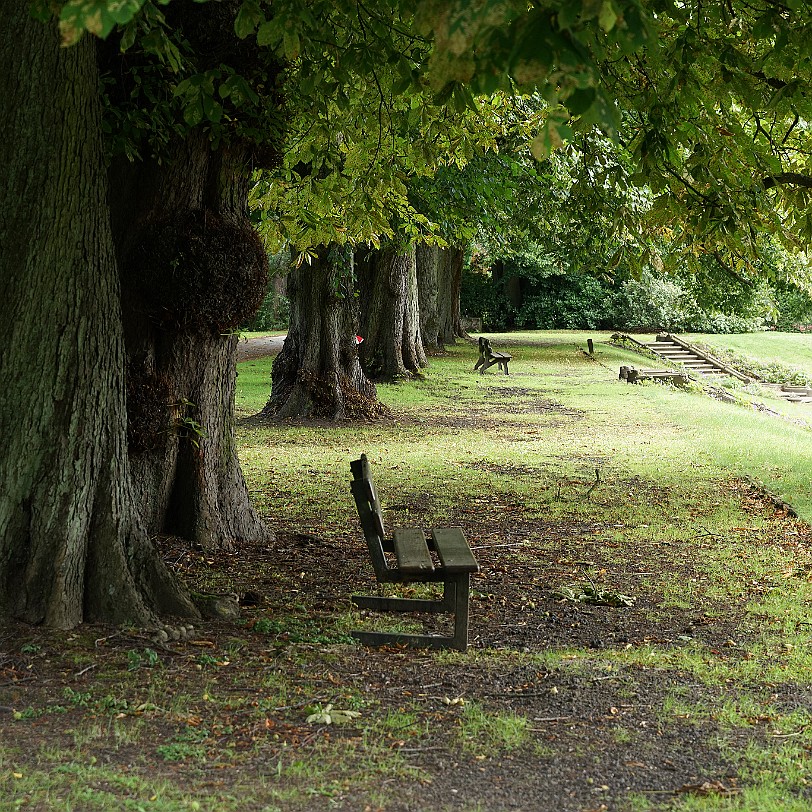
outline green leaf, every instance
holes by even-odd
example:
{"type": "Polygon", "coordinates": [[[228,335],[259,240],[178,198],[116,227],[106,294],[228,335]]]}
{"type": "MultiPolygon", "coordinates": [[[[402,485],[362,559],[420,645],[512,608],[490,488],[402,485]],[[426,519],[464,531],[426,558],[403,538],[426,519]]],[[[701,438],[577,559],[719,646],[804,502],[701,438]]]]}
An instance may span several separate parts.
{"type": "Polygon", "coordinates": [[[202,99],[198,94],[190,103],[185,106],[183,113],[184,119],[189,126],[195,126],[201,123],[204,118],[204,113],[202,99]]]}
{"type": "Polygon", "coordinates": [[[74,45],[85,31],[101,38],[106,38],[115,26],[128,23],[137,15],[146,0],[122,0],[112,3],[107,0],[70,0],[63,7],[60,13],[59,24],[63,45],[74,45]]]}
{"type": "Polygon", "coordinates": [[[299,37],[296,32],[284,31],[282,54],[288,59],[293,60],[298,57],[301,49],[301,45],[299,37]]]}
{"type": "Polygon", "coordinates": [[[598,19],[599,24],[604,31],[609,32],[614,28],[617,22],[618,16],[612,4],[611,0],[605,0],[602,4],[598,19]]]}
{"type": "Polygon", "coordinates": [[[202,101],[203,111],[205,116],[209,121],[218,122],[222,119],[223,109],[221,105],[210,95],[202,95],[202,101]]]}
{"type": "Polygon", "coordinates": [[[589,88],[579,89],[575,91],[567,98],[566,103],[567,108],[573,116],[580,115],[589,109],[594,103],[596,96],[596,89],[590,86],[589,88]]]}
{"type": "Polygon", "coordinates": [[[573,134],[571,127],[560,121],[553,119],[549,119],[546,123],[542,130],[532,141],[530,147],[532,155],[537,161],[541,161],[545,159],[555,150],[563,146],[565,140],[571,139],[573,134]]]}
{"type": "Polygon", "coordinates": [[[134,44],[137,34],[137,26],[133,24],[129,24],[124,30],[120,42],[120,50],[122,53],[127,51],[134,44]]]}
{"type": "Polygon", "coordinates": [[[252,34],[254,31],[265,19],[257,0],[244,0],[235,20],[234,27],[235,34],[241,39],[244,39],[252,34]]]}
{"type": "Polygon", "coordinates": [[[278,23],[275,19],[261,23],[257,32],[257,44],[262,47],[270,46],[275,48],[281,39],[278,23]]]}
{"type": "Polygon", "coordinates": [[[582,10],[582,4],[580,0],[571,0],[573,1],[563,3],[562,8],[558,11],[557,19],[559,27],[563,30],[572,28],[579,18],[582,10]]]}

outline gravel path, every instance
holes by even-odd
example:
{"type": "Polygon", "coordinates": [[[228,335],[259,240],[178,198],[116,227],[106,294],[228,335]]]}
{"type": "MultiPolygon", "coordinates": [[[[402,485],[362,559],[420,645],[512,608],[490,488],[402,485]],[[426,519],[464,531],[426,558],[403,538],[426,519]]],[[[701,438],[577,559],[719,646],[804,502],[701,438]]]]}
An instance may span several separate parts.
{"type": "Polygon", "coordinates": [[[238,362],[255,359],[277,354],[281,351],[284,342],[285,336],[266,336],[264,337],[254,338],[238,342],[237,358],[238,362]]]}

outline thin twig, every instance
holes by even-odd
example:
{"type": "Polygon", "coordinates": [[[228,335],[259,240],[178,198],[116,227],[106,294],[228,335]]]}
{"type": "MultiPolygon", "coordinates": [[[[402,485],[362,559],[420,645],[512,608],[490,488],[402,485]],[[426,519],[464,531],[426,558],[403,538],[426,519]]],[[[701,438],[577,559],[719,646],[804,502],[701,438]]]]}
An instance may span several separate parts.
{"type": "Polygon", "coordinates": [[[595,489],[600,483],[600,470],[595,468],[595,473],[596,477],[595,481],[586,492],[583,498],[588,501],[592,493],[595,489]]]}
{"type": "Polygon", "coordinates": [[[399,748],[395,751],[398,753],[420,753],[426,751],[430,751],[443,750],[447,748],[440,746],[430,746],[426,747],[399,748]]]}
{"type": "Polygon", "coordinates": [[[0,683],[0,688],[5,687],[14,686],[24,682],[28,682],[33,681],[37,679],[37,677],[33,675],[26,676],[10,681],[0,683]]]}
{"type": "Polygon", "coordinates": [[[116,637],[123,635],[125,632],[122,628],[112,634],[105,637],[100,638],[96,639],[94,644],[96,648],[97,647],[116,637]]]}

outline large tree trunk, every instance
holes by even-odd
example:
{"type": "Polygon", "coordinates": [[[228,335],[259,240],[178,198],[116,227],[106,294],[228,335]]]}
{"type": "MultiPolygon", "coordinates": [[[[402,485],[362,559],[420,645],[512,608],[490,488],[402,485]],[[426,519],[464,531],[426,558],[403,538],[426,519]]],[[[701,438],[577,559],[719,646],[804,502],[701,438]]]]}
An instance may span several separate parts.
{"type": "Polygon", "coordinates": [[[0,5],[0,30],[14,33],[0,40],[0,97],[3,101],[4,130],[0,145],[0,370],[0,439],[0,614],[66,628],[91,618],[144,624],[163,611],[194,616],[195,610],[151,546],[134,504],[128,470],[124,367],[118,275],[109,221],[94,46],[88,36],[75,48],[61,49],[55,25],[45,26],[29,17],[30,0],[5,0],[0,5]]]}
{"type": "Polygon", "coordinates": [[[302,263],[289,271],[287,290],[290,303],[289,329],[282,350],[273,363],[271,396],[263,413],[280,417],[325,417],[331,419],[365,419],[381,415],[386,410],[378,401],[374,385],[366,378],[359,361],[356,337],[358,330],[358,309],[354,286],[353,256],[349,249],[336,246],[322,246],[310,263],[302,263]]]}
{"type": "Polygon", "coordinates": [[[214,150],[203,133],[195,131],[175,147],[171,160],[130,165],[119,163],[111,170],[114,234],[121,263],[128,379],[127,391],[130,454],[140,500],[150,532],[176,534],[210,549],[229,548],[236,542],[269,538],[269,533],[253,509],[238,461],[234,430],[234,399],[237,337],[230,333],[258,309],[267,285],[267,256],[247,217],[247,152],[238,145],[214,150]]]}
{"type": "Polygon", "coordinates": [[[461,326],[460,295],[465,247],[452,247],[440,251],[438,275],[438,287],[439,333],[441,342],[447,344],[454,344],[457,338],[468,338],[468,334],[461,326]]]}
{"type": "Polygon", "coordinates": [[[440,332],[440,317],[438,304],[439,284],[439,271],[440,249],[436,246],[422,244],[417,246],[416,253],[417,280],[418,286],[421,335],[425,349],[430,353],[435,353],[444,351],[443,339],[440,332]]]}
{"type": "Polygon", "coordinates": [[[359,282],[361,305],[361,320],[364,342],[361,346],[361,361],[365,372],[372,380],[393,380],[418,374],[427,363],[421,335],[415,251],[414,247],[406,251],[398,252],[391,248],[368,252],[360,263],[359,282]]]}

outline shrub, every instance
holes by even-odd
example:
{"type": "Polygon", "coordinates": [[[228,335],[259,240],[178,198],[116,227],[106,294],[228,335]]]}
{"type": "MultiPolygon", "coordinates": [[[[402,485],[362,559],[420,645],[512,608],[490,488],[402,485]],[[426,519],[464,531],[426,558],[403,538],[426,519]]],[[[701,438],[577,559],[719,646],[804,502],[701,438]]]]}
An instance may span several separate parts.
{"type": "Polygon", "coordinates": [[[616,327],[623,329],[656,332],[661,330],[676,331],[684,331],[696,316],[699,309],[694,300],[679,283],[671,279],[656,276],[649,272],[644,272],[639,279],[630,279],[622,284],[617,302],[616,327]]]}
{"type": "Polygon", "coordinates": [[[596,329],[603,326],[612,326],[612,312],[614,308],[614,294],[596,278],[582,275],[559,275],[540,280],[533,286],[534,291],[527,295],[516,317],[517,326],[532,329],[596,329]]]}
{"type": "Polygon", "coordinates": [[[784,331],[794,331],[807,332],[812,324],[812,299],[806,292],[791,284],[784,283],[776,285],[775,298],[778,315],[776,322],[777,329],[784,331]]]}
{"type": "Polygon", "coordinates": [[[463,272],[460,299],[461,314],[468,317],[481,318],[483,330],[497,332],[506,331],[514,326],[516,318],[516,310],[507,297],[504,287],[504,279],[495,280],[485,273],[464,269],[463,272]]]}
{"type": "Polygon", "coordinates": [[[252,331],[275,330],[283,330],[288,327],[290,311],[290,302],[286,297],[276,293],[272,286],[266,295],[258,311],[248,323],[243,325],[242,329],[252,331]]]}

